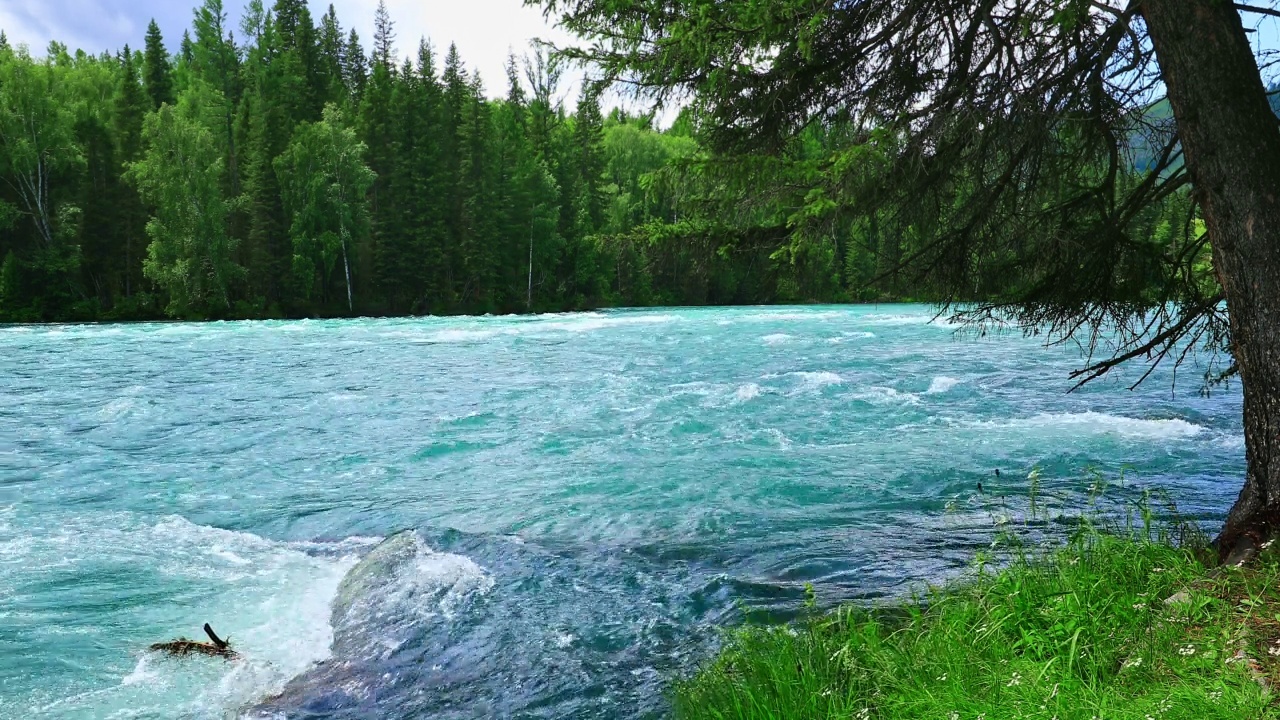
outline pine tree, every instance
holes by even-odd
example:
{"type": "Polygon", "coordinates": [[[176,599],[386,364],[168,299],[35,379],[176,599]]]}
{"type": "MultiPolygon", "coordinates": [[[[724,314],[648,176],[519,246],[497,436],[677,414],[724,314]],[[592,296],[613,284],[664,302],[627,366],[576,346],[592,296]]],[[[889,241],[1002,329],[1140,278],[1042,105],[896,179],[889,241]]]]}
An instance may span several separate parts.
{"type": "Polygon", "coordinates": [[[174,102],[174,95],[172,69],[158,24],[152,19],[149,25],[146,36],[145,49],[144,79],[147,93],[151,99],[153,109],[158,109],[162,104],[174,102]]]}
{"type": "Polygon", "coordinates": [[[287,147],[292,128],[291,113],[296,109],[295,100],[303,81],[297,74],[297,63],[286,62],[292,56],[282,51],[274,22],[268,18],[263,24],[257,45],[250,49],[250,61],[247,67],[247,81],[249,85],[241,110],[245,151],[244,188],[248,226],[246,255],[250,258],[250,291],[264,303],[268,314],[277,315],[288,311],[292,300],[286,283],[292,262],[288,226],[273,160],[287,147]]]}
{"type": "Polygon", "coordinates": [[[443,208],[443,220],[446,242],[445,293],[450,299],[458,297],[461,272],[459,247],[461,242],[463,209],[462,168],[463,140],[461,136],[464,114],[469,99],[467,74],[455,44],[451,44],[446,56],[442,77],[443,93],[439,136],[441,140],[441,196],[443,208]]]}
{"type": "Polygon", "coordinates": [[[407,122],[416,141],[409,159],[412,185],[417,193],[410,222],[412,227],[418,234],[417,246],[422,256],[424,310],[443,311],[451,300],[449,286],[448,243],[444,207],[438,201],[445,189],[445,170],[443,166],[442,143],[439,131],[443,106],[443,89],[437,76],[433,49],[424,39],[419,45],[416,92],[407,122]]]}
{"type": "Polygon", "coordinates": [[[346,63],[346,47],[342,30],[333,5],[329,4],[327,13],[322,17],[318,39],[319,65],[322,89],[322,100],[324,104],[332,103],[345,104],[347,97],[344,68],[346,63]]]}
{"type": "MultiPolygon", "coordinates": [[[[126,44],[121,56],[118,86],[114,101],[114,133],[117,145],[117,155],[121,164],[126,165],[140,159],[143,147],[142,136],[144,118],[149,108],[150,102],[140,81],[132,52],[126,44]]],[[[142,272],[142,254],[145,249],[146,210],[135,187],[128,182],[120,185],[117,222],[119,226],[123,244],[119,249],[122,255],[121,291],[124,297],[130,297],[141,288],[142,272]]]]}
{"type": "Polygon", "coordinates": [[[233,197],[239,196],[240,172],[234,127],[235,108],[240,92],[240,57],[227,25],[228,19],[221,0],[206,0],[195,12],[194,26],[196,31],[196,39],[192,47],[191,67],[193,75],[215,89],[214,103],[218,106],[214,110],[220,118],[219,134],[227,163],[228,194],[233,197]]]}
{"type": "MultiPolygon", "coordinates": [[[[398,154],[392,110],[392,104],[397,82],[395,69],[388,64],[390,54],[375,51],[372,72],[361,102],[359,123],[361,140],[367,147],[367,164],[378,175],[372,189],[372,231],[359,253],[364,266],[375,268],[372,292],[362,293],[375,301],[388,299],[388,295],[399,296],[406,290],[395,278],[398,259],[403,256],[398,210],[395,206],[392,189],[398,154]]],[[[377,42],[383,45],[387,37],[381,30],[377,42]]]]}
{"type": "Polygon", "coordinates": [[[291,74],[302,82],[294,82],[302,93],[294,100],[293,123],[319,120],[327,90],[327,82],[321,65],[320,50],[312,17],[305,0],[276,0],[274,11],[278,48],[288,56],[284,61],[296,65],[298,70],[291,74]]]}
{"type": "Polygon", "coordinates": [[[368,78],[368,63],[357,32],[352,28],[348,38],[344,55],[343,77],[349,96],[353,103],[358,104],[364,93],[368,78]]]}
{"type": "Polygon", "coordinates": [[[388,67],[393,67],[395,61],[394,54],[394,41],[395,37],[394,24],[386,7],[385,0],[379,0],[375,15],[374,56],[374,64],[380,63],[388,67]]]}
{"type": "Polygon", "coordinates": [[[497,184],[493,131],[489,105],[484,96],[480,76],[475,74],[466,89],[462,123],[459,129],[460,157],[459,191],[461,199],[460,227],[458,249],[460,264],[465,280],[461,294],[462,303],[474,312],[494,312],[502,299],[498,291],[498,243],[496,221],[498,209],[496,199],[497,184]]]}

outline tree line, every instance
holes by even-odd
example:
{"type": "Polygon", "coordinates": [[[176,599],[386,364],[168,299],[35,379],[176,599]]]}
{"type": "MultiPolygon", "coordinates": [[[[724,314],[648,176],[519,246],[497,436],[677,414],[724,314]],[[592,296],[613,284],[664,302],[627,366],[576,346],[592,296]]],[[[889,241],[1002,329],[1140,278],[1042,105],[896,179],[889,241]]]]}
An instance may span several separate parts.
{"type": "Polygon", "coordinates": [[[599,89],[585,83],[571,112],[563,106],[563,66],[542,49],[507,63],[506,95],[494,101],[452,45],[441,58],[424,39],[407,58],[398,55],[393,20],[380,4],[369,50],[355,31],[344,31],[331,5],[317,24],[304,0],[249,1],[236,36],[221,0],[207,0],[195,10],[193,24],[173,54],[153,21],[141,48],[93,56],[52,42],[42,58],[0,36],[0,321],[277,317],[546,311],[624,305],[768,302],[787,292],[789,268],[773,259],[777,236],[748,252],[725,249],[738,241],[704,223],[681,230],[682,188],[672,168],[702,152],[686,116],[665,132],[654,129],[653,117],[601,112],[599,89]]]}
{"type": "MultiPolygon", "coordinates": [[[[931,242],[932,228],[920,221],[903,222],[903,201],[830,179],[854,167],[872,171],[897,151],[889,140],[869,144],[848,116],[832,115],[810,125],[777,152],[749,156],[712,152],[721,121],[692,103],[663,131],[651,116],[601,111],[601,87],[586,81],[568,109],[562,60],[541,47],[506,64],[505,94],[492,100],[480,75],[467,68],[453,45],[441,57],[425,39],[401,57],[392,18],[380,4],[369,49],[354,30],[344,30],[332,6],[316,23],[305,0],[249,1],[234,31],[222,0],[204,0],[173,54],[153,21],[141,48],[93,56],[52,42],[40,58],[0,37],[0,321],[127,320],[536,312],[624,306],[997,298],[1031,281],[1023,246],[988,257],[958,295],[954,284],[910,272],[910,260],[931,242]]],[[[1166,247],[1187,216],[1186,197],[1173,196],[1136,219],[1152,248],[1166,247]]],[[[1156,283],[1137,266],[1134,283],[1156,283]]]]}

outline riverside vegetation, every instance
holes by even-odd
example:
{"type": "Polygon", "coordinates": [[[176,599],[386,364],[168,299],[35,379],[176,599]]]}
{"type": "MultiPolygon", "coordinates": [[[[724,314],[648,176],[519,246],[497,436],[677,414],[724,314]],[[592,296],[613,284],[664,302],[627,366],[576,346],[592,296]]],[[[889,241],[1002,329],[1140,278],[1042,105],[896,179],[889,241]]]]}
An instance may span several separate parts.
{"type": "MultiPolygon", "coordinates": [[[[1196,527],[1155,520],[1145,511],[1142,526],[1101,530],[1083,517],[1069,521],[1075,528],[1064,546],[1025,548],[1020,539],[1033,533],[1007,531],[975,560],[971,576],[941,588],[931,588],[905,604],[871,610],[850,606],[822,615],[810,602],[808,618],[788,626],[750,625],[729,633],[723,652],[711,666],[676,686],[676,716],[687,719],[806,718],[993,720],[1028,718],[1075,720],[1235,719],[1280,717],[1280,706],[1272,690],[1280,679],[1280,552],[1268,549],[1249,567],[1216,567],[1216,554],[1196,527]]],[[[1031,528],[1050,520],[1032,516],[1031,528]]]]}

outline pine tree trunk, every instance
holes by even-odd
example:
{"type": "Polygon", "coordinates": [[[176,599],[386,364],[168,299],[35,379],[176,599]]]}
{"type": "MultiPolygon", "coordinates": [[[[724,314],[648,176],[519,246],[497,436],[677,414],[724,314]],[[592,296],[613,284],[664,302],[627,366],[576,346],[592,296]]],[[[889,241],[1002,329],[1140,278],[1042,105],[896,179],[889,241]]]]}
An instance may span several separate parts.
{"type": "Polygon", "coordinates": [[[1214,264],[1227,299],[1234,356],[1243,386],[1247,468],[1244,487],[1217,542],[1222,556],[1245,560],[1258,545],[1280,533],[1280,125],[1269,107],[1259,71],[1237,10],[1225,0],[1145,0],[1141,7],[1159,61],[1190,173],[1213,247],[1214,264]]]}

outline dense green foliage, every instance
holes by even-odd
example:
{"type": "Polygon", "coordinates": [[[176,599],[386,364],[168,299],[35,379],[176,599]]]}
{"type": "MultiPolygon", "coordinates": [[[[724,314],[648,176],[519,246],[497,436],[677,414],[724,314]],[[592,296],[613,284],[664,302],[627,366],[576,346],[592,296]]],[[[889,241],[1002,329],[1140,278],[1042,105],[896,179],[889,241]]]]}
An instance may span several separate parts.
{"type": "Polygon", "coordinates": [[[1205,558],[1211,553],[1143,534],[1110,536],[1087,532],[1054,554],[1024,553],[998,572],[982,571],[967,583],[931,592],[922,602],[873,612],[850,607],[787,627],[751,626],[734,632],[717,662],[676,688],[677,717],[688,719],[806,718],[1000,720],[1019,718],[1106,720],[1269,718],[1280,716],[1268,684],[1280,677],[1280,594],[1276,592],[1280,558],[1271,553],[1252,569],[1231,568],[1206,580],[1205,558]]]}
{"type": "MultiPolygon", "coordinates": [[[[796,246],[796,206],[811,214],[802,188],[744,215],[727,204],[749,188],[755,168],[725,168],[702,150],[690,112],[667,131],[656,131],[651,117],[602,111],[597,89],[585,86],[571,111],[563,106],[562,65],[542,51],[509,63],[504,96],[494,100],[452,47],[441,57],[423,41],[408,58],[397,56],[393,19],[380,7],[370,53],[330,9],[317,23],[302,0],[250,1],[234,36],[222,0],[204,0],[175,56],[152,22],[141,50],[92,56],[52,43],[42,58],[0,42],[0,321],[187,318],[538,311],[626,305],[835,301],[903,294],[900,287],[874,283],[879,264],[853,240],[865,228],[830,227],[816,244],[796,246]]],[[[825,159],[837,140],[829,131],[814,131],[810,153],[786,170],[799,178],[825,159]]]]}

